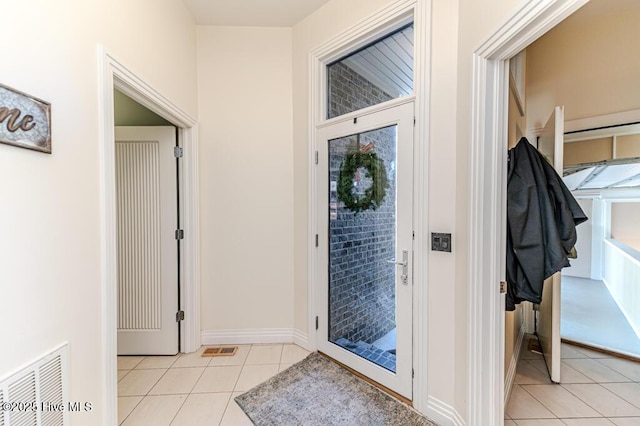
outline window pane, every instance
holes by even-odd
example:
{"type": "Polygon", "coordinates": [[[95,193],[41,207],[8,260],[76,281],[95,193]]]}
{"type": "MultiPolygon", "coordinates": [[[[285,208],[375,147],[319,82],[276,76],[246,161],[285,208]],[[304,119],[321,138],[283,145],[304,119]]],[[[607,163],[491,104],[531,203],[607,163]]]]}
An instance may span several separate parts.
{"type": "Polygon", "coordinates": [[[329,341],[392,372],[396,373],[396,266],[388,262],[396,256],[396,210],[397,206],[396,187],[397,125],[370,131],[329,141],[329,248],[329,341]],[[356,158],[369,158],[362,162],[363,166],[354,169],[359,163],[356,158]],[[381,180],[379,174],[385,174],[381,180]]]}
{"type": "Polygon", "coordinates": [[[413,93],[413,23],[378,41],[327,66],[328,90],[328,104],[327,118],[332,118],[393,99],[413,93]]]}

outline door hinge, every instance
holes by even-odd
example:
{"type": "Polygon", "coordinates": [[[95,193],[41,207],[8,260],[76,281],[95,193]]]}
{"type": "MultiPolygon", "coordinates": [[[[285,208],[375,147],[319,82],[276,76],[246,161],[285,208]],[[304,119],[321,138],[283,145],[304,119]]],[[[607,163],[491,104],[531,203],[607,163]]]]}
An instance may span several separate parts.
{"type": "Polygon", "coordinates": [[[184,320],[185,319],[185,315],[184,311],[181,310],[176,313],[176,322],[179,322],[184,320]]]}
{"type": "Polygon", "coordinates": [[[315,247],[319,247],[319,235],[317,234],[315,234],[315,247]]]}
{"type": "Polygon", "coordinates": [[[501,281],[500,284],[500,293],[503,294],[507,292],[507,283],[505,281],[501,281]]]}
{"type": "Polygon", "coordinates": [[[176,240],[180,240],[184,239],[184,230],[180,229],[179,229],[175,231],[175,238],[176,240]]]}
{"type": "Polygon", "coordinates": [[[317,315],[315,318],[315,329],[318,330],[319,328],[319,318],[317,315]]]}
{"type": "Polygon", "coordinates": [[[178,146],[175,146],[174,149],[174,157],[177,158],[182,158],[183,156],[183,148],[178,146]]]}
{"type": "Polygon", "coordinates": [[[416,119],[415,116],[413,121],[414,127],[416,124],[416,119]]]}
{"type": "Polygon", "coordinates": [[[412,378],[415,378],[415,372],[413,368],[412,371],[412,378]]]}
{"type": "Polygon", "coordinates": [[[415,240],[415,231],[412,231],[412,240],[415,240]]]}
{"type": "Polygon", "coordinates": [[[319,163],[319,152],[317,151],[315,151],[315,164],[318,165],[319,163]]]}

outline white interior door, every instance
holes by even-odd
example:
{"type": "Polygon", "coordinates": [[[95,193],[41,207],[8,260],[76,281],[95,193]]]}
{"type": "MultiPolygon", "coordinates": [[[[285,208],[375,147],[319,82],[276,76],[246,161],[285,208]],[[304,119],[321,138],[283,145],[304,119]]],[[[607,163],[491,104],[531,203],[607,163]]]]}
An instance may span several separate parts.
{"type": "Polygon", "coordinates": [[[414,105],[410,102],[398,106],[326,126],[318,130],[317,194],[318,200],[317,225],[318,287],[316,312],[319,350],[340,362],[407,398],[412,399],[412,247],[413,149],[414,105]],[[384,194],[377,191],[384,185],[384,194]],[[368,200],[372,203],[365,209],[368,200]]]}
{"type": "MultiPolygon", "coordinates": [[[[561,313],[561,271],[546,280],[543,287],[542,301],[539,306],[538,317],[538,335],[544,356],[552,382],[561,383],[560,373],[561,369],[561,337],[560,333],[561,313]]],[[[557,106],[545,125],[542,133],[538,139],[538,150],[551,161],[557,173],[562,177],[563,171],[564,116],[564,107],[557,106]]]]}
{"type": "Polygon", "coordinates": [[[178,309],[178,248],[175,233],[178,221],[176,160],[174,156],[174,148],[176,144],[175,127],[115,127],[116,149],[117,251],[118,261],[118,355],[172,355],[179,351],[179,323],[175,320],[178,309]]]}

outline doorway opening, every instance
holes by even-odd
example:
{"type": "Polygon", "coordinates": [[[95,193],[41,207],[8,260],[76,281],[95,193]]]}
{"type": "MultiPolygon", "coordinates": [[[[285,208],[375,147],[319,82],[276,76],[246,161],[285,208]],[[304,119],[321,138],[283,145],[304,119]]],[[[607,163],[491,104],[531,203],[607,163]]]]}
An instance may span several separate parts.
{"type": "Polygon", "coordinates": [[[100,194],[103,214],[101,219],[102,237],[103,350],[102,377],[105,388],[103,406],[104,424],[117,424],[117,331],[118,321],[117,262],[116,215],[114,90],[121,92],[169,122],[178,128],[178,137],[184,149],[183,191],[181,195],[183,210],[181,215],[185,237],[181,254],[181,280],[184,285],[180,289],[180,308],[185,312],[184,321],[180,322],[180,346],[182,352],[192,352],[200,348],[200,309],[199,263],[198,178],[197,122],[193,118],[154,89],[106,51],[104,47],[100,47],[99,103],[100,121],[100,194]]]}
{"type": "Polygon", "coordinates": [[[474,52],[472,64],[472,122],[469,188],[469,285],[468,348],[474,348],[469,357],[468,420],[470,424],[496,425],[504,423],[504,364],[505,300],[500,291],[500,283],[504,277],[504,268],[506,233],[506,176],[509,69],[508,60],[585,4],[587,0],[571,0],[567,1],[536,1],[528,2],[515,12],[499,30],[493,34],[474,52]]]}
{"type": "MultiPolygon", "coordinates": [[[[511,104],[519,104],[519,96],[510,96],[510,118],[509,126],[521,119],[522,134],[535,144],[535,138],[552,105],[564,105],[567,119],[564,123],[563,163],[559,172],[590,220],[577,227],[578,239],[574,258],[570,260],[571,266],[562,270],[561,301],[561,339],[575,342],[592,343],[602,349],[615,348],[615,341],[630,350],[624,343],[637,340],[613,296],[617,291],[612,284],[613,277],[605,278],[603,270],[606,239],[611,238],[611,225],[618,228],[629,222],[624,212],[631,204],[634,170],[632,157],[638,157],[638,129],[626,124],[638,121],[638,95],[634,82],[638,67],[619,41],[634,33],[639,9],[637,3],[621,0],[607,2],[596,0],[589,3],[552,30],[529,45],[519,56],[526,57],[526,82],[522,93],[526,95],[526,105],[516,109],[511,104]],[[619,217],[613,221],[605,206],[618,197],[625,199],[619,217]],[[612,58],[617,58],[615,67],[607,66],[612,58]],[[615,326],[614,315],[620,319],[615,326]],[[625,327],[627,332],[619,333],[625,327]]],[[[615,239],[625,239],[622,229],[616,229],[615,239]]],[[[510,146],[520,139],[509,131],[510,146]]],[[[623,306],[627,297],[616,296],[623,306]]],[[[512,331],[517,334],[507,323],[507,336],[512,331]]],[[[533,321],[526,330],[533,333],[533,321]]],[[[510,84],[510,93],[516,85],[510,84]]],[[[627,286],[621,285],[621,294],[627,286]]]]}
{"type": "MultiPolygon", "coordinates": [[[[482,182],[477,186],[481,189],[480,197],[496,196],[487,203],[477,199],[471,202],[472,210],[480,208],[480,213],[471,213],[473,224],[474,217],[487,226],[498,232],[499,240],[492,246],[498,250],[498,256],[489,255],[495,270],[470,267],[471,274],[483,270],[487,275],[481,279],[498,280],[501,275],[501,264],[502,254],[500,245],[503,237],[499,230],[504,229],[502,217],[492,221],[484,216],[487,212],[501,214],[504,200],[501,190],[505,181],[503,160],[504,148],[496,140],[504,141],[502,127],[506,118],[505,106],[507,94],[505,77],[508,73],[501,70],[506,64],[505,58],[513,57],[515,50],[526,47],[571,14],[586,2],[547,3],[533,2],[530,9],[523,7],[518,18],[509,22],[504,26],[514,33],[508,34],[499,32],[476,52],[474,68],[474,81],[486,87],[480,88],[478,103],[474,102],[474,122],[474,141],[485,145],[477,148],[472,163],[472,167],[484,168],[488,164],[497,170],[493,177],[482,182]],[[497,191],[488,193],[483,191],[490,185],[497,185],[497,191]],[[489,98],[488,114],[483,113],[480,109],[485,107],[489,98]],[[498,127],[493,127],[496,122],[491,120],[497,120],[498,127]],[[491,76],[479,75],[486,72],[491,76]],[[523,23],[521,17],[526,16],[523,23]]],[[[483,419],[481,423],[493,424],[500,421],[502,413],[497,404],[484,414],[479,409],[474,413],[483,419]],[[495,417],[491,416],[495,408],[495,417]]],[[[484,295],[486,299],[482,303],[495,303],[494,308],[500,313],[500,296],[492,291],[481,291],[474,296],[484,295]]],[[[495,318],[479,314],[476,319],[482,318],[486,321],[485,326],[496,325],[501,328],[502,314],[495,318]]],[[[482,365],[481,357],[472,357],[472,371],[476,367],[482,365]]],[[[484,380],[479,373],[472,380],[471,389],[484,380]]],[[[493,352],[489,357],[500,356],[505,348],[493,348],[498,352],[493,352]]],[[[492,338],[492,331],[486,330],[480,333],[485,338],[492,338]]],[[[472,258],[487,260],[485,255],[473,253],[472,258]]],[[[500,383],[493,386],[488,382],[484,383],[490,387],[499,391],[500,383]]],[[[480,241],[473,236],[471,247],[481,247],[474,244],[480,241]]],[[[499,373],[502,366],[494,363],[495,372],[499,373]]],[[[471,277],[471,293],[473,293],[475,278],[471,277]]],[[[473,308],[476,302],[473,297],[469,300],[473,308]]],[[[477,235],[482,235],[484,231],[472,231],[477,235]]],[[[481,177],[473,172],[471,177],[481,177]]],[[[491,361],[484,366],[491,368],[491,361]]],[[[470,343],[475,332],[472,331],[470,343]]],[[[502,336],[495,335],[500,341],[502,336]]],[[[473,331],[475,325],[470,324],[473,331]]],[[[503,378],[503,374],[498,375],[503,378]]]]}
{"type": "Polygon", "coordinates": [[[176,129],[172,126],[116,126],[115,131],[118,283],[118,355],[176,355],[179,351],[179,322],[180,256],[179,189],[181,181],[179,172],[180,150],[177,146],[176,129]]]}
{"type": "Polygon", "coordinates": [[[181,161],[177,127],[116,89],[114,95],[115,142],[118,278],[118,355],[176,355],[180,350],[180,332],[177,313],[180,309],[179,297],[180,283],[180,241],[178,233],[180,229],[180,206],[179,202],[181,161]]]}

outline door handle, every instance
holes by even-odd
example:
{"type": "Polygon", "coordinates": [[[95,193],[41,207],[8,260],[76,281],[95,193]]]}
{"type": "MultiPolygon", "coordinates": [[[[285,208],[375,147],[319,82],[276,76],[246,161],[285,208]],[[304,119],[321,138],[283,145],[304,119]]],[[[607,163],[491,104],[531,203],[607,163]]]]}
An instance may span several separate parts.
{"type": "Polygon", "coordinates": [[[402,261],[398,261],[395,259],[387,260],[387,263],[393,264],[402,267],[401,275],[400,277],[403,285],[408,285],[408,250],[402,250],[402,261]]]}

